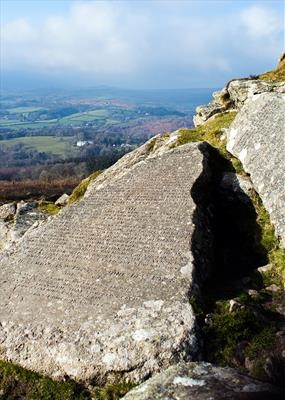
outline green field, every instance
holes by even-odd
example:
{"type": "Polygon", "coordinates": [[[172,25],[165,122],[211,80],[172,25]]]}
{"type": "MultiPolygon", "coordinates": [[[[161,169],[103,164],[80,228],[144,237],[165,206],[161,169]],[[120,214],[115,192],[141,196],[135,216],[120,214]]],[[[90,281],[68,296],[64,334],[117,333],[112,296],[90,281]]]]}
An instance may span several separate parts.
{"type": "MultiPolygon", "coordinates": [[[[45,120],[41,121],[27,122],[20,122],[16,120],[10,119],[0,118],[0,127],[6,127],[10,129],[16,130],[21,129],[29,129],[49,127],[55,125],[82,125],[88,122],[96,120],[100,120],[108,123],[109,111],[101,109],[80,113],[75,113],[65,117],[58,119],[45,120]]],[[[9,109],[9,111],[20,113],[35,111],[37,107],[18,107],[20,108],[9,109]]]]}
{"type": "Polygon", "coordinates": [[[13,146],[17,144],[23,144],[27,148],[41,152],[51,153],[57,155],[61,156],[65,156],[76,151],[75,147],[73,145],[75,141],[74,137],[65,137],[43,136],[30,136],[28,137],[24,137],[5,140],[0,141],[0,145],[3,146],[9,147],[13,146]]]}
{"type": "Polygon", "coordinates": [[[43,109],[42,107],[28,106],[26,107],[16,107],[8,109],[9,112],[12,113],[26,113],[38,111],[43,109]]]}
{"type": "Polygon", "coordinates": [[[58,120],[56,119],[42,121],[28,122],[15,122],[15,120],[0,119],[0,127],[6,127],[12,129],[20,129],[31,128],[29,129],[40,128],[49,127],[58,123],[58,120]]]}
{"type": "Polygon", "coordinates": [[[82,123],[91,121],[99,119],[103,119],[104,120],[108,118],[109,114],[108,110],[103,110],[99,110],[87,111],[87,112],[71,114],[71,115],[64,117],[59,120],[59,123],[67,123],[65,122],[71,123],[71,124],[75,122],[82,123]]]}

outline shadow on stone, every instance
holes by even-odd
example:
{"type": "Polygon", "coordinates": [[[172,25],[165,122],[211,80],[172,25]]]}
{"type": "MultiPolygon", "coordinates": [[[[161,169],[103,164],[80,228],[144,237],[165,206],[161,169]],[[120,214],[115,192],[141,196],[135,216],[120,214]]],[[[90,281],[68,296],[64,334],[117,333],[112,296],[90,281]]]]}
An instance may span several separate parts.
{"type": "Polygon", "coordinates": [[[249,195],[251,188],[248,178],[244,177],[237,177],[230,162],[221,156],[217,150],[202,142],[200,148],[213,172],[206,171],[196,182],[192,189],[191,194],[197,206],[195,222],[196,229],[192,242],[197,283],[203,281],[202,277],[206,277],[204,266],[205,253],[210,256],[212,268],[206,283],[207,291],[210,297],[231,298],[239,293],[240,289],[245,287],[250,276],[256,268],[268,262],[266,249],[261,244],[261,229],[257,222],[257,215],[249,195]],[[211,231],[212,239],[212,245],[210,250],[208,243],[209,236],[202,221],[207,221],[211,231]],[[211,187],[205,187],[205,175],[212,172],[211,181],[211,187]]]}
{"type": "Polygon", "coordinates": [[[284,325],[283,316],[271,307],[272,295],[265,291],[261,276],[257,279],[256,269],[268,262],[267,252],[261,243],[262,231],[257,221],[257,215],[251,197],[253,189],[250,179],[246,176],[237,175],[229,162],[220,156],[216,150],[204,143],[199,146],[205,158],[205,168],[190,192],[196,204],[195,231],[191,244],[191,248],[194,255],[194,287],[190,295],[190,300],[195,312],[202,339],[200,358],[221,365],[230,365],[242,369],[259,379],[265,380],[280,386],[284,386],[284,362],[280,360],[279,341],[277,331],[284,325]],[[211,179],[205,177],[209,173],[209,165],[212,172],[211,179]],[[211,185],[205,186],[210,181],[211,185]]]}

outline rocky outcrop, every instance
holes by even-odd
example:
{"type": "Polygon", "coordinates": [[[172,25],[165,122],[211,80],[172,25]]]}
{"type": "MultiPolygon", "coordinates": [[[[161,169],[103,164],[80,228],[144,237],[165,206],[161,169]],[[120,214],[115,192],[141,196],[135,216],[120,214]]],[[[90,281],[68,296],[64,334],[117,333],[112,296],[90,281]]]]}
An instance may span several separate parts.
{"type": "MultiPolygon", "coordinates": [[[[72,206],[68,206],[43,226],[40,222],[47,219],[47,214],[39,210],[36,203],[9,204],[0,207],[0,250],[14,243],[0,255],[1,294],[0,299],[0,357],[33,370],[61,379],[70,377],[86,385],[101,385],[119,380],[139,383],[153,375],[149,380],[126,395],[125,400],[170,399],[282,399],[276,388],[245,376],[230,368],[221,368],[204,362],[190,363],[202,356],[196,317],[193,310],[197,305],[190,296],[199,293],[199,286],[208,275],[212,266],[220,279],[238,273],[237,289],[245,287],[241,272],[257,268],[266,255],[258,248],[260,240],[251,194],[257,190],[268,211],[283,245],[285,241],[284,142],[284,84],[252,79],[232,80],[222,91],[214,93],[210,105],[198,107],[194,125],[199,125],[223,112],[240,111],[228,134],[227,149],[241,161],[248,176],[237,174],[207,143],[193,143],[175,147],[179,132],[156,136],[136,150],[128,154],[105,172],[88,180],[89,185],[83,198],[72,206]]],[[[281,326],[276,334],[277,339],[275,349],[263,356],[261,365],[271,382],[281,383],[284,373],[284,330],[281,326]]],[[[267,323],[259,307],[236,297],[229,301],[229,314],[237,314],[245,311],[267,323]]],[[[253,374],[257,364],[244,353],[247,337],[237,340],[234,365],[245,368],[253,374]]],[[[280,294],[280,285],[270,284],[262,292],[280,294]]],[[[254,300],[261,294],[250,285],[246,294],[254,300]]],[[[204,322],[211,326],[215,316],[204,313],[204,322]]],[[[56,202],[63,206],[68,200],[66,194],[56,202]]],[[[273,309],[284,319],[284,307],[273,309]]],[[[251,285],[252,279],[246,276],[247,283],[251,285]]],[[[223,145],[222,153],[229,157],[223,145]]],[[[213,143],[217,146],[218,132],[213,143]]]]}
{"type": "Polygon", "coordinates": [[[267,82],[257,79],[236,79],[229,82],[227,86],[219,92],[214,92],[212,101],[207,105],[197,107],[196,111],[197,113],[193,119],[195,127],[202,124],[211,117],[219,113],[227,111],[239,111],[243,106],[247,100],[250,100],[257,94],[272,92],[279,93],[285,93],[285,83],[279,83],[267,82]]]}
{"type": "Polygon", "coordinates": [[[228,135],[227,149],[241,161],[246,172],[250,174],[255,189],[260,196],[266,209],[269,212],[271,220],[275,227],[277,235],[281,238],[281,245],[285,246],[285,189],[284,185],[285,167],[285,95],[274,93],[265,93],[253,96],[251,100],[246,103],[237,116],[230,129],[228,135]]]}
{"type": "Polygon", "coordinates": [[[207,273],[211,242],[210,227],[206,210],[211,193],[210,148],[207,144],[195,143],[168,150],[172,138],[168,135],[153,139],[141,148],[125,157],[90,184],[84,198],[77,203],[64,209],[51,220],[34,230],[27,232],[10,253],[3,253],[0,262],[1,291],[0,306],[0,346],[1,356],[28,368],[59,378],[69,376],[86,383],[102,383],[110,381],[118,374],[124,379],[139,382],[148,376],[182,359],[191,360],[199,351],[195,317],[189,301],[189,293],[196,289],[193,280],[195,269],[199,268],[201,277],[207,273]]]}
{"type": "Polygon", "coordinates": [[[46,221],[49,215],[46,213],[39,210],[37,202],[32,202],[26,203],[22,201],[18,203],[13,203],[5,204],[0,207],[0,251],[4,250],[10,247],[18,241],[29,229],[36,228],[41,222],[46,221]]]}
{"type": "Polygon", "coordinates": [[[67,205],[70,197],[68,194],[65,193],[63,194],[55,201],[55,205],[62,206],[63,206],[67,205]]]}
{"type": "Polygon", "coordinates": [[[283,93],[285,92],[285,85],[282,83],[273,83],[267,82],[260,80],[247,80],[239,79],[230,81],[227,87],[227,91],[230,99],[235,109],[240,110],[247,100],[251,100],[256,94],[266,93],[270,92],[283,93]]]}
{"type": "Polygon", "coordinates": [[[180,363],[155,376],[129,392],[123,399],[128,400],[173,400],[171,399],[188,400],[192,399],[199,400],[219,400],[223,399],[240,400],[262,400],[269,399],[273,400],[282,399],[284,394],[279,390],[268,384],[260,382],[239,373],[233,369],[217,367],[207,363],[202,362],[200,363],[180,363]]]}

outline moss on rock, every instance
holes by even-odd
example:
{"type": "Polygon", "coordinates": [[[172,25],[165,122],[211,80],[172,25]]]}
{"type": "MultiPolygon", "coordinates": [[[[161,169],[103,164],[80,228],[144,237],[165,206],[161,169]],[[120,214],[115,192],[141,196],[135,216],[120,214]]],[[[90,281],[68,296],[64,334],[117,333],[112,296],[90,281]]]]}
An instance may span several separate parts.
{"type": "Polygon", "coordinates": [[[96,171],[90,175],[90,176],[83,180],[82,181],[73,191],[70,196],[68,203],[68,204],[72,204],[76,202],[83,197],[90,183],[91,182],[95,180],[102,172],[102,171],[98,170],[100,171],[96,171]]]}
{"type": "MultiPolygon", "coordinates": [[[[264,367],[266,359],[274,349],[278,327],[276,323],[276,314],[270,308],[270,303],[274,302],[273,296],[285,297],[279,292],[273,295],[269,301],[270,296],[264,288],[268,285],[273,283],[279,286],[280,290],[284,286],[285,278],[285,250],[280,248],[278,239],[275,234],[274,228],[258,194],[253,189],[250,193],[251,203],[256,213],[256,239],[273,267],[260,276],[258,284],[255,288],[256,296],[249,296],[246,285],[239,290],[239,296],[237,300],[241,307],[236,311],[230,310],[229,301],[222,296],[217,295],[217,291],[211,289],[212,282],[208,282],[201,294],[201,298],[194,297],[190,299],[198,320],[203,326],[206,360],[222,365],[230,365],[245,370],[255,377],[261,379],[267,379],[264,367]],[[247,366],[245,360],[249,360],[247,366]]],[[[240,174],[245,174],[241,163],[226,150],[225,129],[229,128],[237,113],[233,112],[224,112],[216,115],[201,125],[192,129],[180,129],[177,141],[173,146],[177,146],[194,141],[206,141],[219,151],[222,160],[229,161],[220,167],[230,168],[240,174]]]]}
{"type": "Polygon", "coordinates": [[[118,400],[134,387],[135,387],[135,385],[131,383],[126,383],[122,382],[122,383],[109,384],[102,388],[95,389],[93,392],[93,397],[91,397],[95,400],[118,400]]]}
{"type": "Polygon", "coordinates": [[[238,113],[234,111],[231,112],[225,112],[218,114],[211,118],[202,125],[191,129],[180,129],[179,134],[177,140],[172,147],[182,145],[190,142],[205,141],[217,149],[222,156],[227,160],[231,161],[233,167],[236,172],[241,173],[244,171],[239,160],[230,154],[226,149],[226,145],[225,130],[228,129],[238,113]]]}
{"type": "Polygon", "coordinates": [[[132,383],[118,382],[101,387],[96,387],[87,389],[70,378],[65,381],[56,381],[50,378],[31,371],[9,362],[0,360],[0,399],[7,400],[17,399],[34,400],[38,399],[45,400],[118,400],[136,385],[132,383]]]}
{"type": "Polygon", "coordinates": [[[43,201],[38,205],[37,209],[43,212],[51,215],[55,215],[60,211],[60,207],[59,207],[52,202],[49,202],[43,201]]]}
{"type": "Polygon", "coordinates": [[[17,365],[4,361],[0,361],[0,398],[8,400],[17,399],[21,399],[32,400],[36,399],[49,400],[70,400],[74,399],[81,400],[88,400],[92,398],[88,391],[72,380],[68,380],[64,382],[58,382],[34,372],[25,369],[17,365]]]}
{"type": "Polygon", "coordinates": [[[260,198],[256,192],[251,192],[251,199],[255,208],[257,215],[257,222],[260,227],[261,231],[261,244],[265,249],[267,253],[268,259],[272,266],[272,268],[266,272],[262,273],[264,281],[266,285],[274,283],[284,289],[285,285],[285,249],[280,248],[278,238],[276,237],[274,227],[270,221],[269,215],[262,203],[260,198]]]}

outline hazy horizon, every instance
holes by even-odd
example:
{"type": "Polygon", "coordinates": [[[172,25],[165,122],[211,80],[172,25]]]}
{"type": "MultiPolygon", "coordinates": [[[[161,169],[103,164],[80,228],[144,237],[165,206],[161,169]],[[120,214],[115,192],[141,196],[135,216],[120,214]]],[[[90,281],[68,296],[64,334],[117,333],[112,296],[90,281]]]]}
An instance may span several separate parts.
{"type": "Polygon", "coordinates": [[[102,86],[130,89],[150,90],[196,88],[216,88],[224,86],[229,79],[257,74],[274,68],[281,53],[284,49],[284,2],[280,0],[191,0],[187,1],[175,0],[148,1],[144,0],[131,1],[61,0],[1,0],[1,88],[35,89],[40,88],[82,88],[102,86]]]}

